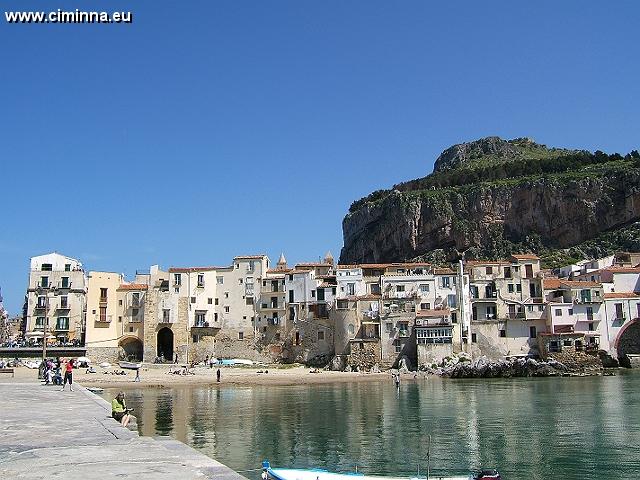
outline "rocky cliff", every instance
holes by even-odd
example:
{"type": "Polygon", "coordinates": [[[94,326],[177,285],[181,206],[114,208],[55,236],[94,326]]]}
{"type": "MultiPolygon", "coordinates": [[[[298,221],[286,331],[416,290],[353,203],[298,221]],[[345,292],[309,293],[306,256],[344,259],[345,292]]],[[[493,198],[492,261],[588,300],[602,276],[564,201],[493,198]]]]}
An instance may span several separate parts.
{"type": "MultiPolygon", "coordinates": [[[[638,242],[636,221],[640,220],[640,155],[635,151],[625,155],[547,148],[528,139],[502,140],[494,137],[454,146],[444,151],[436,161],[433,174],[397,185],[391,189],[378,191],[354,203],[343,221],[344,246],[340,258],[341,263],[406,261],[412,259],[443,261],[454,259],[458,251],[467,250],[467,258],[496,258],[518,251],[534,252],[544,256],[557,256],[557,250],[570,248],[626,228],[636,229],[628,236],[631,242],[638,242]]],[[[610,248],[619,248],[615,241],[610,248]]]]}

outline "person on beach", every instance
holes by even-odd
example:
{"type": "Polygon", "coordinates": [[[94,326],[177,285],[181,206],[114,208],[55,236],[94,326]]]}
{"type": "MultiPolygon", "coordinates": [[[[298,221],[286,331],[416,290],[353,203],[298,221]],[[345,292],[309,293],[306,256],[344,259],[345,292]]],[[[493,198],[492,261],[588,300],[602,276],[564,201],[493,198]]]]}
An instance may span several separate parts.
{"type": "Polygon", "coordinates": [[[220,368],[218,368],[216,374],[217,382],[220,382],[221,378],[221,372],[220,368]]]}
{"type": "Polygon", "coordinates": [[[175,350],[174,355],[174,364],[178,364],[178,352],[179,351],[175,350]]]}
{"type": "Polygon", "coordinates": [[[129,412],[133,409],[127,409],[125,401],[125,394],[121,390],[117,395],[111,402],[112,410],[112,417],[116,420],[120,422],[123,427],[127,427],[130,420],[130,416],[129,412]]]}
{"type": "Polygon", "coordinates": [[[138,369],[140,368],[136,369],[136,375],[134,381],[135,382],[140,382],[141,378],[140,380],[140,369],[138,369]]]}
{"type": "Polygon", "coordinates": [[[69,383],[70,389],[70,391],[74,391],[72,386],[73,380],[72,376],[73,372],[73,359],[69,359],[64,366],[64,378],[63,387],[61,391],[64,391],[67,383],[69,383]]]}

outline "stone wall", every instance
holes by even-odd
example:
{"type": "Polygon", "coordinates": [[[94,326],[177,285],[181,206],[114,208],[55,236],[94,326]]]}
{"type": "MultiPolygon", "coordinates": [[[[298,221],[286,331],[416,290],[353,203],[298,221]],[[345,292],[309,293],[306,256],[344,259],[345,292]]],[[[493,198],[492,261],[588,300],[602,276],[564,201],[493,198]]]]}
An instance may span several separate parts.
{"type": "Polygon", "coordinates": [[[447,357],[453,357],[453,345],[450,343],[446,344],[417,344],[418,369],[425,366],[430,366],[433,364],[440,364],[447,357]]]}
{"type": "Polygon", "coordinates": [[[370,371],[376,366],[380,367],[381,359],[380,346],[379,342],[363,341],[364,342],[352,341],[350,344],[350,352],[347,356],[347,366],[358,371],[370,371]]]}
{"type": "Polygon", "coordinates": [[[86,347],[86,355],[91,361],[93,365],[95,365],[104,362],[108,362],[113,364],[117,363],[120,359],[121,347],[86,347]]]}

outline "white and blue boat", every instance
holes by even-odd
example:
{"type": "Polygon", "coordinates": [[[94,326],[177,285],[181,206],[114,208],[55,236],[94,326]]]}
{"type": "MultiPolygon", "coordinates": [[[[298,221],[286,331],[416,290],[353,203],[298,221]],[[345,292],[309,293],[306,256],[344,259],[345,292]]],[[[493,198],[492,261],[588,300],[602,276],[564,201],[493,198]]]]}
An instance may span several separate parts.
{"type": "Polygon", "coordinates": [[[262,465],[263,469],[269,480],[501,480],[499,473],[495,470],[483,470],[464,476],[432,476],[400,477],[384,476],[366,475],[359,473],[336,473],[321,469],[301,469],[279,468],[272,468],[269,461],[265,460],[262,465]]]}

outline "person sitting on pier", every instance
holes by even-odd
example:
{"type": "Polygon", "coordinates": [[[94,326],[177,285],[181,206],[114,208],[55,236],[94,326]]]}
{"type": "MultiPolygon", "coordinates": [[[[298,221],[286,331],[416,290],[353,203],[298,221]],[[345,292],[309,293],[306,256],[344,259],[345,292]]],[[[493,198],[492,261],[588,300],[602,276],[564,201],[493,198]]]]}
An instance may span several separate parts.
{"type": "Polygon", "coordinates": [[[126,407],[125,398],[125,394],[121,390],[117,395],[111,402],[112,410],[112,417],[121,423],[122,427],[127,427],[130,420],[130,414],[128,413],[133,410],[126,407]]]}

